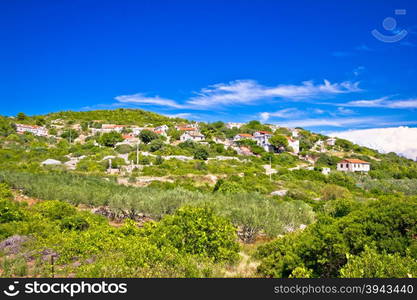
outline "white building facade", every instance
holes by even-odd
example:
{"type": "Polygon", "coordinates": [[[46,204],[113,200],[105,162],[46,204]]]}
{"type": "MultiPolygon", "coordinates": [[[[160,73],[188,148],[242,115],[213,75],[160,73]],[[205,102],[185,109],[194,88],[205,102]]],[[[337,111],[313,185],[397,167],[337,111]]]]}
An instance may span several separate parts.
{"type": "Polygon", "coordinates": [[[296,140],[291,138],[287,138],[288,142],[288,146],[292,148],[293,149],[293,153],[298,154],[299,152],[299,140],[296,140]]]}
{"type": "Polygon", "coordinates": [[[205,136],[198,132],[194,131],[185,131],[180,137],[180,141],[183,142],[188,141],[192,141],[196,142],[203,141],[205,138],[205,136]]]}
{"type": "Polygon", "coordinates": [[[269,138],[273,137],[272,136],[272,133],[267,131],[258,131],[254,133],[253,137],[256,141],[258,146],[260,146],[266,151],[270,151],[271,147],[271,145],[269,142],[269,138]]]}
{"type": "Polygon", "coordinates": [[[16,129],[17,133],[22,134],[25,132],[29,132],[37,136],[47,136],[48,133],[46,128],[44,127],[33,125],[20,124],[16,124],[16,129]]]}
{"type": "Polygon", "coordinates": [[[356,159],[344,159],[337,164],[337,169],[338,171],[349,172],[369,172],[370,170],[370,163],[362,160],[356,159]]]}

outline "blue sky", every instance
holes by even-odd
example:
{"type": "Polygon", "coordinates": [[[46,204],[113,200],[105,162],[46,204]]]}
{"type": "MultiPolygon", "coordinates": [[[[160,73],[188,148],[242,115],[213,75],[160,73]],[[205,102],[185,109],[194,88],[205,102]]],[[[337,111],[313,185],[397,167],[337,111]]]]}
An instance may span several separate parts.
{"type": "Polygon", "coordinates": [[[417,1],[171,1],[5,0],[0,2],[0,18],[2,46],[0,50],[0,89],[2,96],[1,115],[14,115],[21,111],[31,115],[63,110],[109,109],[120,107],[140,108],[168,115],[176,115],[203,121],[246,121],[257,119],[270,123],[303,127],[323,132],[357,129],[417,125],[417,1]],[[400,41],[388,43],[373,37],[372,29],[388,37],[403,37],[400,41]]]}

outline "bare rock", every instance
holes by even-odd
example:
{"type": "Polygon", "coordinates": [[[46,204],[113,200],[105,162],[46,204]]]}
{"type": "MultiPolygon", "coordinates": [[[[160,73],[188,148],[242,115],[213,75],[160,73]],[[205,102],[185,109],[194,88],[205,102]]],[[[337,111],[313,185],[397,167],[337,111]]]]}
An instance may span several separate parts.
{"type": "Polygon", "coordinates": [[[14,235],[0,242],[0,250],[4,251],[7,254],[17,254],[21,251],[22,244],[29,240],[29,236],[14,235]]]}
{"type": "Polygon", "coordinates": [[[40,252],[40,253],[42,260],[45,261],[51,260],[51,257],[53,257],[53,259],[57,259],[59,256],[59,254],[53,250],[48,248],[45,249],[40,252]]]}

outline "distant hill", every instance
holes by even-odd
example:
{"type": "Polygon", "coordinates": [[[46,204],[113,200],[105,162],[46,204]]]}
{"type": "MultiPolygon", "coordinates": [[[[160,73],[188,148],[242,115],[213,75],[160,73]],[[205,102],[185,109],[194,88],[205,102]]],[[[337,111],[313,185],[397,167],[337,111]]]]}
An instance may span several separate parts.
{"type": "Polygon", "coordinates": [[[65,111],[50,113],[45,115],[29,116],[18,121],[24,123],[41,125],[55,119],[71,120],[75,122],[91,121],[95,120],[100,121],[103,123],[110,123],[142,126],[150,124],[156,126],[164,124],[172,124],[188,122],[187,120],[180,118],[172,118],[156,113],[138,109],[129,109],[119,108],[121,109],[109,110],[77,111],[65,111]]]}

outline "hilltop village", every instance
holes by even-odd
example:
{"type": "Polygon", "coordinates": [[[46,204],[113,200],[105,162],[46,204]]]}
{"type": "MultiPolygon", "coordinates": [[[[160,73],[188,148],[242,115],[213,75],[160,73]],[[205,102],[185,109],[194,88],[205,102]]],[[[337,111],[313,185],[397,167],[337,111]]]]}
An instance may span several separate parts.
{"type": "MultiPolygon", "coordinates": [[[[313,155],[309,155],[305,153],[300,153],[300,137],[305,130],[298,128],[287,128],[269,124],[262,124],[257,121],[252,121],[252,124],[238,123],[220,123],[226,128],[237,133],[229,138],[213,135],[205,136],[203,132],[207,127],[207,123],[195,122],[186,123],[170,126],[164,124],[153,127],[152,124],[142,127],[123,124],[107,124],[100,120],[94,120],[86,124],[74,123],[69,126],[63,119],[53,119],[48,127],[35,125],[15,123],[17,134],[28,133],[37,136],[58,139],[66,139],[71,143],[83,145],[89,141],[93,141],[93,145],[99,147],[111,146],[116,150],[117,154],[103,157],[101,161],[108,161],[106,172],[112,174],[122,173],[126,175],[136,169],[140,169],[147,164],[152,165],[152,162],[142,164],[138,158],[142,157],[157,158],[165,160],[175,159],[183,161],[195,160],[195,156],[179,155],[157,155],[151,151],[143,151],[140,145],[161,143],[174,147],[189,144],[207,145],[211,144],[220,145],[230,155],[219,155],[212,157],[208,157],[208,153],[201,152],[203,160],[226,160],[241,159],[246,156],[259,156],[263,153],[288,153],[303,162],[292,169],[303,168],[313,171],[316,161],[313,155]],[[99,143],[99,140],[111,136],[112,142],[108,144],[99,143]],[[267,128],[269,130],[261,130],[249,129],[257,126],[267,128]],[[128,150],[132,150],[137,155],[129,155],[128,150]],[[118,151],[118,149],[126,149],[123,151],[118,151]]],[[[315,153],[337,153],[336,138],[316,135],[315,141],[309,150],[315,153]]],[[[337,164],[337,170],[347,172],[369,172],[371,163],[358,159],[346,159],[337,164]]],[[[85,155],[78,156],[67,155],[68,160],[64,162],[55,159],[49,158],[41,162],[42,166],[61,165],[71,170],[75,170],[79,162],[86,159],[85,155]]],[[[325,167],[320,170],[325,175],[331,173],[331,168],[325,167]]],[[[277,171],[265,164],[266,173],[272,173],[277,171]]]]}
{"type": "Polygon", "coordinates": [[[312,132],[302,128],[289,128],[275,124],[265,124],[255,120],[244,123],[198,122],[132,109],[116,109],[78,112],[70,111],[31,116],[21,113],[11,117],[0,117],[0,275],[4,277],[133,277],[370,277],[374,276],[403,277],[416,273],[416,225],[417,163],[393,153],[384,153],[354,144],[346,140],[312,132]],[[381,267],[374,273],[374,261],[389,261],[381,267]]]}

